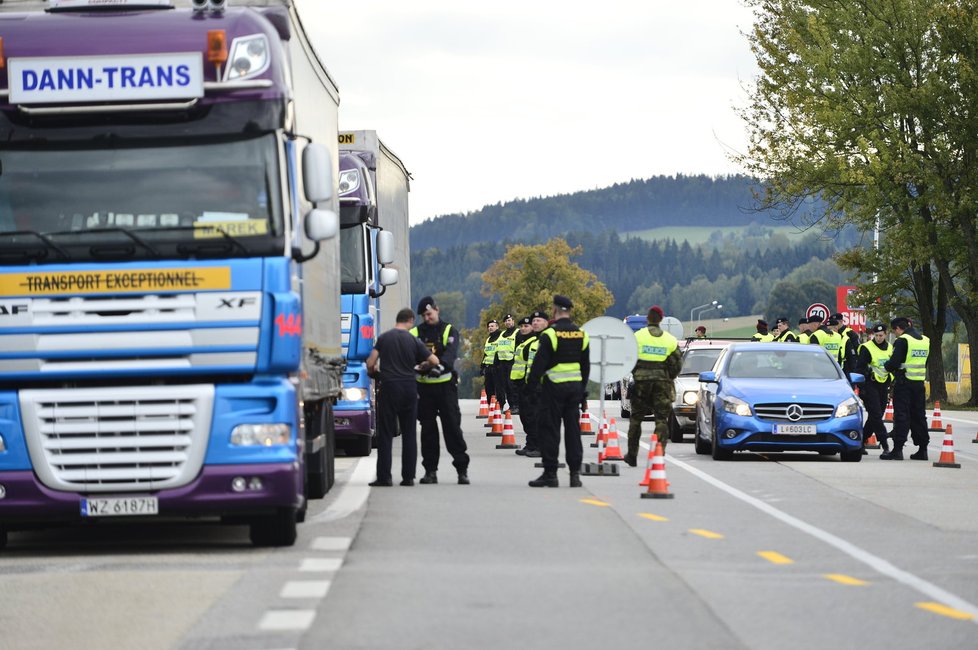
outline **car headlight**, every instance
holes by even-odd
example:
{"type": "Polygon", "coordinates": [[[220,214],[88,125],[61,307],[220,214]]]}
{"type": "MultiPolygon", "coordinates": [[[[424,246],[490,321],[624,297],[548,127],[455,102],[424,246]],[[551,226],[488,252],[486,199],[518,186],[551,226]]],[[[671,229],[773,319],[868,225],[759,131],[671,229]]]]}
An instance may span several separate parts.
{"type": "Polygon", "coordinates": [[[835,413],[835,417],[839,418],[859,414],[859,406],[857,400],[852,397],[847,399],[838,406],[835,413]]]}
{"type": "Polygon", "coordinates": [[[723,409],[727,412],[735,414],[739,416],[748,417],[752,415],[750,406],[747,402],[733,397],[727,397],[720,400],[722,401],[723,409]]]}
{"type": "Polygon", "coordinates": [[[360,401],[366,399],[366,390],[362,388],[344,388],[342,391],[342,399],[348,401],[360,401]]]}
{"type": "Polygon", "coordinates": [[[287,424],[244,424],[236,426],[231,432],[231,444],[238,446],[268,446],[288,444],[291,438],[291,427],[287,424]]]}
{"type": "Polygon", "coordinates": [[[683,403],[690,406],[695,405],[698,401],[698,391],[685,391],[683,395],[683,403]]]}
{"type": "Polygon", "coordinates": [[[255,34],[247,36],[235,38],[231,44],[227,68],[224,76],[226,81],[241,80],[256,76],[266,70],[269,65],[269,45],[265,34],[255,34]]]}

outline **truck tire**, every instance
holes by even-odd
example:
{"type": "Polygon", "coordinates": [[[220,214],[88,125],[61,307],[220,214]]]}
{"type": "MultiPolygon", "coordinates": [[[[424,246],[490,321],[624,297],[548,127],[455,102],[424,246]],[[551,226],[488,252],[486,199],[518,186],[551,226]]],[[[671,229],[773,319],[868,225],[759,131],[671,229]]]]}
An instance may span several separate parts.
{"type": "Polygon", "coordinates": [[[369,456],[373,447],[373,436],[363,435],[351,439],[344,442],[344,449],[347,455],[356,457],[369,456]]]}
{"type": "Polygon", "coordinates": [[[305,427],[307,442],[316,439],[322,435],[325,439],[323,448],[313,453],[306,453],[305,460],[305,482],[307,499],[322,499],[331,487],[330,476],[333,461],[329,454],[330,440],[329,432],[333,429],[331,409],[327,403],[315,403],[308,406],[305,414],[306,420],[305,427]]]}
{"type": "Polygon", "coordinates": [[[250,540],[255,546],[264,547],[281,547],[294,545],[297,535],[297,510],[293,508],[282,508],[273,515],[254,519],[250,524],[250,540]]]}
{"type": "Polygon", "coordinates": [[[8,540],[8,534],[6,529],[0,527],[0,549],[6,548],[8,540]]]}

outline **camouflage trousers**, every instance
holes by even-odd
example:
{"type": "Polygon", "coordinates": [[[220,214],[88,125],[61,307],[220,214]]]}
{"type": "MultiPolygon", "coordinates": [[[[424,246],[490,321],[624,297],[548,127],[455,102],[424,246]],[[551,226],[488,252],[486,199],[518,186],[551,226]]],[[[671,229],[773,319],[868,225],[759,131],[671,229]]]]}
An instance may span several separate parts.
{"type": "Polygon", "coordinates": [[[655,433],[664,452],[668,441],[668,426],[672,413],[672,407],[675,397],[675,386],[673,380],[636,381],[632,387],[630,398],[631,406],[631,413],[628,431],[628,455],[633,458],[637,458],[640,442],[642,421],[644,417],[650,414],[655,416],[655,433]]]}

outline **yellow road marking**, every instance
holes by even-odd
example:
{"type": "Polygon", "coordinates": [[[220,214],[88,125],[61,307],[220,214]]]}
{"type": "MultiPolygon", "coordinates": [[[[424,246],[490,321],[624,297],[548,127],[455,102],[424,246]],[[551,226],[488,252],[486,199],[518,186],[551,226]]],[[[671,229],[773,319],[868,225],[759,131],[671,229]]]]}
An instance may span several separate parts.
{"type": "Polygon", "coordinates": [[[609,506],[610,504],[606,502],[595,499],[581,499],[580,502],[582,503],[599,506],[609,506]]]}
{"type": "Polygon", "coordinates": [[[795,562],[791,559],[777,552],[771,551],[761,551],[756,554],[774,564],[791,564],[795,562]]]}
{"type": "Polygon", "coordinates": [[[862,586],[869,584],[866,581],[850,576],[842,574],[824,574],[824,577],[828,579],[843,585],[862,586]]]}
{"type": "Polygon", "coordinates": [[[939,603],[931,602],[919,602],[914,605],[919,608],[941,615],[960,620],[970,620],[975,618],[972,614],[943,605],[939,603]]]}
{"type": "Polygon", "coordinates": [[[722,539],[725,537],[723,535],[715,532],[703,529],[689,529],[689,532],[709,539],[722,539]]]}
{"type": "Polygon", "coordinates": [[[638,516],[654,521],[668,521],[668,518],[661,516],[649,513],[638,513],[638,516]]]}

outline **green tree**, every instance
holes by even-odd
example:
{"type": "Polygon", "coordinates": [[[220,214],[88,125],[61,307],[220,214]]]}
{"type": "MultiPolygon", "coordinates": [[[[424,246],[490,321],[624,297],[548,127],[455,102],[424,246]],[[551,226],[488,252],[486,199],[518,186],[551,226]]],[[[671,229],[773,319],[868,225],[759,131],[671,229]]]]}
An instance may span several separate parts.
{"type": "Polygon", "coordinates": [[[467,302],[464,293],[460,291],[441,291],[435,293],[432,297],[438,307],[440,314],[440,319],[454,325],[461,330],[462,325],[465,323],[465,319],[467,302]]]}
{"type": "MultiPolygon", "coordinates": [[[[878,226],[884,234],[883,247],[894,249],[875,256],[847,256],[847,263],[873,285],[869,292],[880,297],[882,311],[891,311],[902,299],[892,285],[878,284],[881,278],[896,279],[890,263],[909,275],[922,331],[933,341],[929,373],[933,388],[943,389],[941,290],[966,325],[970,341],[978,341],[978,241],[975,216],[978,211],[978,133],[972,121],[978,110],[978,0],[748,0],[758,18],[750,39],[761,72],[743,114],[750,132],[747,153],[734,157],[765,183],[761,204],[788,216],[820,199],[809,223],[833,231],[850,222],[867,232],[878,226]],[[868,272],[874,264],[880,272],[871,280],[868,272]]],[[[978,381],[972,385],[971,403],[978,403],[978,381]]],[[[978,370],[978,359],[972,359],[972,371],[978,370]]]]}

